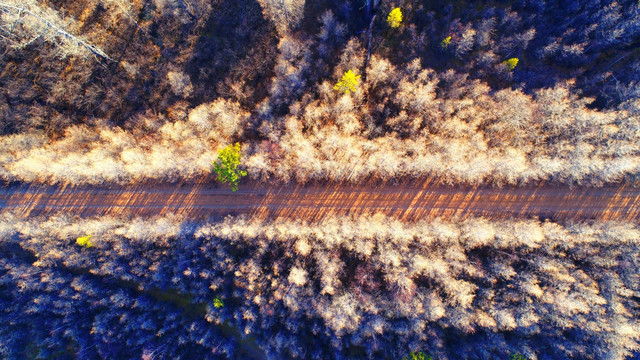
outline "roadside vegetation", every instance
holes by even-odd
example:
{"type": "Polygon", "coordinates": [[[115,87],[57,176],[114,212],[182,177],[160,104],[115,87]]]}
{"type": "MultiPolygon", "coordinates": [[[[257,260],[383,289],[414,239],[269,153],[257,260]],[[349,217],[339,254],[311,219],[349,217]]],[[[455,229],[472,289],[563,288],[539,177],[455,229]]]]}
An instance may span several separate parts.
{"type": "Polygon", "coordinates": [[[175,216],[141,219],[103,217],[86,219],[62,215],[46,219],[23,220],[6,213],[0,222],[0,281],[4,289],[0,294],[0,341],[2,358],[24,358],[29,343],[38,344],[41,357],[58,352],[82,353],[87,358],[137,358],[162,346],[160,358],[203,359],[215,358],[320,359],[334,358],[417,359],[541,359],[625,359],[638,349],[640,329],[637,317],[640,287],[640,227],[630,224],[607,222],[561,224],[531,220],[489,221],[478,217],[461,221],[437,219],[409,224],[379,215],[356,217],[329,217],[311,224],[298,220],[262,220],[232,216],[223,221],[201,224],[175,216]],[[97,239],[89,251],[73,242],[88,231],[97,239]],[[221,331],[218,326],[236,330],[221,331]]]}
{"type": "Polygon", "coordinates": [[[238,167],[240,165],[241,155],[241,145],[237,143],[233,145],[229,145],[219,151],[218,159],[213,164],[214,170],[217,174],[217,180],[221,182],[229,184],[233,192],[237,191],[240,178],[248,175],[247,172],[243,170],[239,170],[238,167]]]}

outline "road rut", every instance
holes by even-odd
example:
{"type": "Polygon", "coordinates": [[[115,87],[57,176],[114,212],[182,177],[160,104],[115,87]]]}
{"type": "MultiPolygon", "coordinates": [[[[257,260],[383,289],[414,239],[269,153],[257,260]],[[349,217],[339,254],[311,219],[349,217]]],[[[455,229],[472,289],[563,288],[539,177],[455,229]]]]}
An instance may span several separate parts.
{"type": "Polygon", "coordinates": [[[271,185],[260,183],[243,184],[236,193],[209,181],[187,184],[148,183],[132,186],[61,186],[26,184],[11,185],[0,188],[0,211],[11,211],[24,218],[59,213],[87,216],[113,215],[150,216],[172,213],[195,217],[220,217],[243,214],[267,218],[285,217],[313,221],[328,215],[342,216],[379,213],[409,221],[427,218],[483,216],[494,219],[509,218],[549,218],[555,220],[578,220],[591,219],[633,221],[640,221],[640,189],[630,186],[610,185],[599,188],[573,188],[547,185],[524,187],[449,187],[426,181],[422,183],[372,184],[350,185],[341,184],[271,185]]]}

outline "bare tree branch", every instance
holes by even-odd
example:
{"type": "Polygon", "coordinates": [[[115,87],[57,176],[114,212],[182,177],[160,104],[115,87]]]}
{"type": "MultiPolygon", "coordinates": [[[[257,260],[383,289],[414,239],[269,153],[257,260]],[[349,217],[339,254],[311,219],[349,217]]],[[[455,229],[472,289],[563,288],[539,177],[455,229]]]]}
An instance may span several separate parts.
{"type": "Polygon", "coordinates": [[[23,14],[29,16],[54,33],[57,37],[75,44],[85,49],[95,56],[101,59],[113,62],[116,61],[99,48],[72,34],[67,31],[57,24],[47,18],[43,15],[29,9],[23,6],[21,7],[15,6],[4,2],[0,2],[0,11],[17,14],[20,18],[23,14]]]}

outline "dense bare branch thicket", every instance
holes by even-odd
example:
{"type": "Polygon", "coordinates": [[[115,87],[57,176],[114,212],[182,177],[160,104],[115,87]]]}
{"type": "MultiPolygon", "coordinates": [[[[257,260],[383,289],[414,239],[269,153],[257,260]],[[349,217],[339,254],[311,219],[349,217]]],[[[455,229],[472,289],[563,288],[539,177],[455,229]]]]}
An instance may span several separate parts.
{"type": "MultiPolygon", "coordinates": [[[[0,133],[7,134],[39,130],[50,136],[61,136],[69,125],[107,126],[129,129],[142,124],[134,123],[138,116],[151,113],[176,116],[181,108],[208,103],[238,87],[242,88],[265,75],[271,69],[277,42],[275,28],[263,19],[260,7],[255,1],[161,0],[152,1],[124,0],[54,1],[46,0],[0,1],[0,69],[0,86],[3,90],[0,100],[0,133]],[[246,67],[253,69],[251,74],[243,71],[246,67]],[[105,60],[105,55],[114,61],[105,60]]],[[[251,86],[257,98],[263,96],[258,86],[251,86]]]]}
{"type": "Polygon", "coordinates": [[[81,8],[77,2],[36,0],[21,2],[5,0],[2,14],[4,58],[0,58],[0,86],[6,91],[0,95],[0,124],[2,132],[15,134],[0,138],[1,177],[13,180],[71,182],[133,181],[146,177],[166,179],[185,178],[211,171],[205,165],[222,142],[243,141],[250,174],[255,178],[306,181],[313,179],[357,181],[366,177],[390,178],[434,175],[449,183],[519,184],[539,180],[598,185],[604,182],[638,178],[640,133],[637,79],[640,5],[635,1],[574,1],[564,7],[553,1],[532,0],[467,7],[459,3],[390,2],[273,0],[220,2],[171,0],[143,2],[127,0],[93,0],[81,8]],[[191,119],[211,104],[231,104],[226,117],[244,119],[226,130],[224,120],[215,119],[217,133],[202,129],[202,121],[191,119]],[[363,76],[357,91],[342,95],[331,87],[349,69],[363,76]],[[390,32],[384,15],[397,6],[402,6],[403,24],[390,32]],[[116,61],[103,64],[85,59],[91,53],[112,57],[116,61]],[[512,57],[520,60],[511,72],[504,62],[512,57]],[[371,34],[371,58],[367,58],[371,34]]]}
{"type": "Polygon", "coordinates": [[[179,177],[189,177],[211,171],[211,164],[216,158],[218,149],[226,146],[230,139],[238,135],[247,122],[248,114],[240,109],[239,104],[224,100],[218,100],[210,104],[204,104],[192,109],[185,120],[173,122],[163,122],[156,116],[145,117],[137,120],[145,123],[145,130],[138,132],[127,132],[120,129],[101,128],[99,132],[85,126],[70,127],[62,140],[47,144],[44,136],[19,134],[7,137],[1,140],[3,148],[13,150],[0,155],[0,161],[6,166],[3,170],[3,175],[10,178],[19,173],[18,178],[28,181],[35,181],[47,179],[54,181],[66,181],[76,183],[91,183],[128,181],[143,178],[175,179],[179,177]]]}
{"type": "Polygon", "coordinates": [[[257,0],[262,8],[264,15],[272,21],[281,35],[285,34],[296,27],[302,19],[306,0],[257,0]]]}
{"type": "MultiPolygon", "coordinates": [[[[417,60],[401,71],[384,59],[373,56],[367,69],[367,80],[350,94],[335,92],[331,82],[324,81],[316,86],[317,96],[306,93],[289,105],[291,112],[276,123],[269,117],[260,127],[269,140],[250,142],[245,149],[247,171],[255,178],[305,181],[316,179],[356,181],[370,177],[388,178],[434,176],[450,183],[472,183],[518,184],[541,180],[596,185],[628,178],[635,180],[640,172],[640,104],[637,99],[623,103],[618,110],[598,111],[587,108],[590,100],[573,95],[570,83],[538,91],[531,95],[509,88],[494,93],[486,84],[452,72],[441,74],[422,68],[417,60]]],[[[131,181],[143,178],[176,179],[210,172],[210,164],[218,148],[238,139],[249,123],[250,114],[237,103],[221,99],[189,110],[185,120],[174,121],[159,115],[142,116],[134,121],[144,125],[134,131],[104,128],[71,127],[60,140],[49,140],[39,134],[20,134],[1,138],[2,176],[8,179],[81,183],[98,183],[106,181],[131,181]]],[[[273,84],[273,91],[295,90],[295,85],[273,84]]],[[[180,91],[190,88],[175,74],[180,91]]],[[[348,57],[352,62],[360,59],[357,54],[348,57]]]]}
{"type": "Polygon", "coordinates": [[[63,20],[55,10],[39,4],[34,0],[5,0],[0,3],[0,8],[5,34],[3,38],[7,40],[8,44],[17,48],[22,48],[27,46],[41,38],[45,41],[58,45],[62,56],[82,55],[83,52],[91,54],[103,60],[114,61],[104,51],[69,32],[72,25],[64,24],[63,20]]]}
{"type": "Polygon", "coordinates": [[[0,257],[1,305],[0,353],[5,359],[70,352],[88,358],[138,358],[157,349],[161,358],[273,358],[353,358],[398,359],[412,351],[423,351],[439,359],[506,359],[508,354],[521,353],[532,359],[623,359],[639,348],[640,328],[637,315],[640,307],[640,229],[635,225],[615,223],[571,224],[564,226],[550,222],[469,220],[454,222],[439,220],[407,224],[377,215],[358,218],[328,218],[316,223],[231,218],[202,226],[176,217],[148,219],[82,219],[66,216],[22,222],[5,213],[0,224],[0,257]],[[75,238],[91,234],[92,248],[76,245],[75,238]],[[213,306],[216,297],[225,305],[213,306]]]}
{"type": "Polygon", "coordinates": [[[282,155],[275,164],[263,160],[270,155],[258,147],[249,161],[250,174],[260,177],[294,178],[300,182],[315,178],[353,181],[372,176],[383,178],[436,175],[452,183],[466,182],[471,183],[489,182],[514,184],[544,179],[583,184],[595,184],[622,179],[626,176],[636,177],[639,169],[639,116],[637,100],[625,103],[619,111],[598,111],[587,108],[590,100],[573,96],[571,84],[563,84],[528,95],[518,90],[505,89],[494,93],[486,84],[452,72],[441,74],[422,68],[417,60],[400,71],[386,60],[374,56],[367,69],[367,80],[357,92],[342,95],[332,91],[330,82],[326,81],[318,85],[316,96],[308,96],[291,106],[291,113],[283,119],[283,132],[278,142],[282,155]]]}

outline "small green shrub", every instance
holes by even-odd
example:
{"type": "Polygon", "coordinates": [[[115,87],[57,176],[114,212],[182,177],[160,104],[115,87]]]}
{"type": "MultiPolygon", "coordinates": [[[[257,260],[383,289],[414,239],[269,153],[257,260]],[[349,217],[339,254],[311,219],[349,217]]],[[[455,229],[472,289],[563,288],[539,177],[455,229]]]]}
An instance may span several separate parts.
{"type": "Polygon", "coordinates": [[[432,360],[432,357],[425,354],[425,353],[421,351],[419,352],[412,352],[407,356],[405,356],[401,359],[404,360],[432,360]]]}
{"type": "Polygon", "coordinates": [[[224,307],[224,301],[219,297],[215,297],[213,301],[214,308],[219,309],[223,307],[224,307]]]}
{"type": "Polygon", "coordinates": [[[217,173],[217,180],[225,183],[229,183],[233,192],[237,191],[240,177],[246,176],[247,172],[243,170],[239,170],[238,167],[241,157],[241,147],[239,143],[234,144],[236,145],[229,145],[221,150],[218,155],[218,159],[213,163],[215,172],[217,173]]]}

